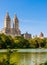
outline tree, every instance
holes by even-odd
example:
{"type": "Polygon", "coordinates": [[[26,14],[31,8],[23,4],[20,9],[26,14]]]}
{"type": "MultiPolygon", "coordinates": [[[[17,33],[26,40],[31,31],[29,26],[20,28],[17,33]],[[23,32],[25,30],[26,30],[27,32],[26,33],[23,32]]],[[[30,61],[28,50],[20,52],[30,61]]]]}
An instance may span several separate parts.
{"type": "Polygon", "coordinates": [[[7,58],[2,60],[2,62],[0,62],[0,65],[17,65],[14,63],[11,64],[10,61],[10,56],[13,52],[9,49],[7,53],[7,58]]]}
{"type": "Polygon", "coordinates": [[[30,46],[30,48],[35,48],[36,46],[35,40],[33,39],[28,39],[30,46]]]}
{"type": "Polygon", "coordinates": [[[16,36],[14,40],[15,42],[15,46],[16,44],[17,48],[29,48],[30,46],[29,42],[27,42],[29,41],[25,39],[21,36],[17,36],[17,38],[16,36]]]}

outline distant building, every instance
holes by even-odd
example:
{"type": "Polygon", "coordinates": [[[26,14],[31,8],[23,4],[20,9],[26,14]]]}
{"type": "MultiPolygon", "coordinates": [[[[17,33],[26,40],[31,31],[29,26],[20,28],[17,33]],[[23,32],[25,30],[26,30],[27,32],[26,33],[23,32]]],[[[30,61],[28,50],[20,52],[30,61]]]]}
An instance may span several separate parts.
{"type": "Polygon", "coordinates": [[[24,34],[21,35],[26,39],[27,39],[31,38],[31,34],[30,34],[27,32],[24,34]]]}
{"type": "Polygon", "coordinates": [[[43,39],[44,37],[44,35],[41,31],[39,37],[43,39]]]}
{"type": "Polygon", "coordinates": [[[38,36],[37,35],[33,35],[33,38],[37,38],[38,36]]]}
{"type": "Polygon", "coordinates": [[[1,31],[0,33],[3,33],[7,35],[18,36],[22,35],[21,34],[21,32],[19,28],[19,23],[18,19],[16,15],[14,15],[13,21],[11,21],[11,19],[8,12],[7,11],[4,21],[4,27],[1,31]],[[11,22],[13,23],[12,25],[12,29],[11,26],[11,22]]]}

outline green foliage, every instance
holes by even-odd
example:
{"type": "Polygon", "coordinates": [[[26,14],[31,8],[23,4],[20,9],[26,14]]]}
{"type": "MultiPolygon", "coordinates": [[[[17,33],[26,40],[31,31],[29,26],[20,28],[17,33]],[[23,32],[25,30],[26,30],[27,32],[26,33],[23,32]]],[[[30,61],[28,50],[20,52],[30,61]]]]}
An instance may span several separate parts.
{"type": "Polygon", "coordinates": [[[17,36],[12,38],[11,36],[8,36],[4,34],[0,34],[0,49],[5,49],[12,48],[10,49],[15,48],[47,48],[47,38],[43,38],[43,39],[36,37],[32,39],[31,38],[29,39],[25,39],[21,36],[17,36]]]}
{"type": "Polygon", "coordinates": [[[41,63],[40,65],[47,65],[47,60],[45,63],[41,63]]]}
{"type": "Polygon", "coordinates": [[[29,41],[25,39],[21,36],[18,36],[14,38],[15,49],[16,48],[29,48],[30,46],[29,42],[27,42],[29,41]]]}
{"type": "Polygon", "coordinates": [[[14,63],[11,64],[10,61],[10,57],[11,53],[14,53],[10,51],[12,50],[9,49],[7,53],[7,58],[2,60],[1,62],[0,60],[0,65],[17,65],[14,63]]]}

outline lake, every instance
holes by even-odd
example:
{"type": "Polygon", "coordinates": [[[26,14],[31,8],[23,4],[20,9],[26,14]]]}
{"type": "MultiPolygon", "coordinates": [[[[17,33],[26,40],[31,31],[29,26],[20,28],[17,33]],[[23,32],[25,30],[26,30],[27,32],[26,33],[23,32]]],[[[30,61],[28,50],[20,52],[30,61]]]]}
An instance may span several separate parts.
{"type": "MultiPolygon", "coordinates": [[[[16,62],[17,65],[39,65],[41,63],[45,63],[43,62],[47,61],[47,49],[13,49],[10,51],[13,51],[13,53],[11,53],[10,60],[11,64],[12,63],[16,62]]],[[[4,53],[8,50],[0,50],[0,60],[4,58],[6,58],[6,53],[4,53]]]]}

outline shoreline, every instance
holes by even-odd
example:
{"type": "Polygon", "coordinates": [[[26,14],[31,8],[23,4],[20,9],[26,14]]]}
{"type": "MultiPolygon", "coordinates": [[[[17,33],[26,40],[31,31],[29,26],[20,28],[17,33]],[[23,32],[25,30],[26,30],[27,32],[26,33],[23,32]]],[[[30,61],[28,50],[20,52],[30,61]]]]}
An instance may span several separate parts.
{"type": "Polygon", "coordinates": [[[12,52],[39,52],[37,53],[42,52],[47,52],[47,49],[41,48],[42,49],[37,48],[37,49],[0,49],[0,53],[3,52],[8,52],[8,50],[10,50],[12,52]]]}

